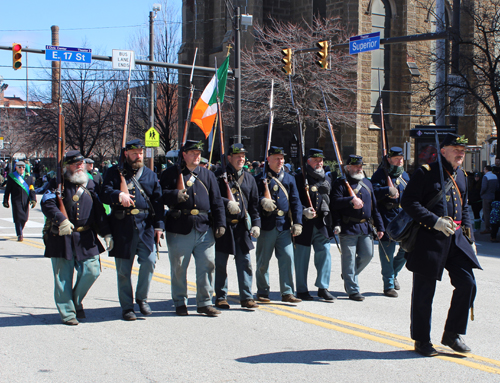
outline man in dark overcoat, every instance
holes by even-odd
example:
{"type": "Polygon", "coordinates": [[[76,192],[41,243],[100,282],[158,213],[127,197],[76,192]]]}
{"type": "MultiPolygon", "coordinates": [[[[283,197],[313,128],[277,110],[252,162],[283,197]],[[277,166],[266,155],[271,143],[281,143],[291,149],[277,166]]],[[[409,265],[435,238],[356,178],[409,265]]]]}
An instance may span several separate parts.
{"type": "Polygon", "coordinates": [[[293,254],[293,245],[292,238],[300,235],[302,231],[302,207],[294,177],[283,171],[285,153],[282,147],[271,146],[267,154],[266,172],[263,177],[257,178],[260,202],[260,214],[262,223],[261,234],[257,241],[256,255],[257,267],[256,273],[257,291],[257,300],[264,302],[270,302],[269,294],[270,290],[269,279],[269,265],[273,252],[278,260],[281,299],[283,302],[298,303],[302,301],[294,295],[293,273],[294,269],[293,254]],[[266,196],[265,186],[267,185],[270,195],[266,196]]]}
{"type": "Polygon", "coordinates": [[[134,310],[134,300],[131,276],[135,255],[138,257],[139,269],[135,298],[141,313],[146,316],[152,314],[147,298],[157,259],[155,246],[160,240],[164,227],[163,219],[164,215],[163,205],[160,200],[161,196],[161,190],[157,176],[153,171],[144,166],[143,157],[144,146],[139,139],[127,142],[123,153],[124,157],[123,167],[119,164],[108,169],[105,176],[100,194],[100,201],[111,206],[111,212],[109,217],[115,242],[115,246],[109,255],[115,259],[117,273],[118,293],[123,319],[128,321],[137,320],[134,310]]]}
{"type": "Polygon", "coordinates": [[[472,307],[476,292],[476,284],[472,268],[480,268],[476,253],[472,228],[472,223],[467,202],[467,181],[465,171],[461,168],[465,155],[465,147],[467,140],[455,134],[447,134],[441,145],[440,152],[442,160],[446,206],[443,200],[440,172],[438,162],[423,166],[414,172],[402,198],[402,207],[420,226],[413,251],[407,253],[407,268],[413,272],[413,285],[411,315],[411,336],[415,341],[415,351],[425,356],[438,355],[430,340],[432,304],[437,280],[441,280],[444,269],[448,271],[454,290],[441,343],[458,352],[469,352],[470,348],[465,344],[460,335],[466,333],[469,310],[472,307]]]}
{"type": "Polygon", "coordinates": [[[332,221],[329,208],[331,187],[330,177],[325,175],[323,164],[324,158],[323,150],[311,148],[305,166],[306,175],[309,187],[309,194],[312,205],[310,207],[306,192],[304,178],[301,171],[295,177],[300,198],[303,208],[303,227],[301,235],[295,238],[295,244],[294,257],[296,280],[297,297],[303,300],[314,300],[308,291],[307,278],[311,248],[314,247],[314,262],[317,272],[315,285],[318,289],[318,297],[331,302],[336,298],[328,291],[330,282],[331,266],[330,241],[329,228],[331,232],[332,221]]]}
{"type": "Polygon", "coordinates": [[[9,208],[9,196],[12,204],[12,213],[17,237],[19,242],[23,241],[23,229],[29,217],[29,207],[34,208],[37,203],[33,177],[29,176],[30,175],[25,176],[25,170],[26,166],[24,162],[18,161],[16,164],[15,171],[7,175],[7,183],[5,191],[3,205],[5,208],[9,208]]]}
{"type": "Polygon", "coordinates": [[[334,232],[339,235],[340,246],[342,251],[341,257],[342,275],[345,290],[352,301],[362,301],[366,298],[360,293],[358,276],[372,259],[374,251],[373,236],[380,240],[385,230],[382,219],[378,211],[372,184],[364,175],[363,168],[364,163],[362,157],[357,155],[350,155],[346,162],[345,171],[346,178],[338,179],[332,187],[331,196],[331,209],[335,216],[335,225],[334,232]],[[352,194],[347,186],[346,181],[350,186],[352,194]]]}
{"type": "Polygon", "coordinates": [[[224,181],[221,170],[216,173],[223,202],[225,207],[226,223],[227,224],[225,234],[216,240],[215,271],[215,290],[216,298],[215,307],[229,309],[230,307],[227,301],[228,288],[227,273],[227,265],[229,256],[234,255],[236,266],[241,306],[245,308],[257,308],[258,306],[255,302],[251,291],[253,278],[253,272],[251,263],[250,250],[254,248],[251,237],[258,238],[260,234],[260,228],[261,222],[258,210],[259,199],[257,187],[254,177],[243,168],[247,151],[242,144],[238,143],[230,146],[227,157],[229,162],[226,169],[228,181],[224,181]],[[229,192],[233,197],[233,201],[228,198],[229,192]]]}
{"type": "MultiPolygon", "coordinates": [[[[373,175],[371,179],[375,195],[377,199],[377,206],[383,220],[385,228],[396,217],[401,210],[401,199],[405,189],[409,181],[409,176],[404,170],[404,160],[402,147],[391,147],[378,170],[373,175]],[[388,185],[388,176],[391,180],[392,186],[388,185]]],[[[396,254],[397,242],[393,241],[385,234],[379,242],[379,256],[381,264],[381,270],[383,282],[383,291],[385,296],[392,297],[398,297],[397,290],[401,288],[396,277],[406,263],[405,252],[400,246],[396,254]]]]}
{"type": "Polygon", "coordinates": [[[78,319],[85,318],[82,302],[87,293],[100,274],[100,265],[99,254],[105,250],[96,234],[103,236],[109,251],[113,246],[113,241],[105,213],[95,193],[95,185],[84,170],[83,157],[78,151],[69,151],[64,158],[65,169],[62,198],[64,209],[57,204],[56,191],[57,185],[55,179],[51,180],[49,189],[44,195],[41,202],[41,207],[46,219],[43,236],[45,247],[45,257],[51,258],[55,282],[54,295],[57,308],[64,324],[71,325],[78,325],[78,319]],[[73,286],[73,277],[75,269],[77,273],[76,281],[73,286]]]}
{"type": "Polygon", "coordinates": [[[187,270],[192,254],[196,264],[197,312],[213,317],[217,316],[221,312],[212,306],[212,300],[214,285],[215,261],[215,239],[225,234],[226,221],[224,208],[216,178],[213,172],[200,165],[201,155],[203,148],[203,142],[188,140],[181,149],[182,163],[178,166],[171,166],[162,173],[161,180],[161,185],[163,193],[163,203],[169,207],[166,219],[166,234],[171,268],[172,294],[177,316],[188,316],[187,305],[188,298],[187,285],[187,270]],[[178,188],[179,181],[182,181],[183,188],[178,188]]]}

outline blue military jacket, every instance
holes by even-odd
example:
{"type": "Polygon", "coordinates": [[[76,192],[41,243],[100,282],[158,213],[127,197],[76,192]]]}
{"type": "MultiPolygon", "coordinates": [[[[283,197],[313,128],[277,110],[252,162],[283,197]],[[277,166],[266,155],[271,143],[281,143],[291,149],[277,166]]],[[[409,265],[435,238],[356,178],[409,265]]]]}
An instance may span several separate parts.
{"type": "Polygon", "coordinates": [[[155,243],[154,232],[155,229],[164,230],[164,225],[163,221],[164,215],[163,203],[160,201],[161,195],[161,189],[156,174],[144,165],[142,173],[138,181],[152,204],[153,209],[151,209],[147,202],[130,178],[137,173],[126,162],[124,168],[126,172],[125,178],[129,190],[129,194],[134,197],[135,207],[124,208],[119,201],[121,177],[117,165],[108,169],[105,176],[100,194],[100,199],[102,203],[107,204],[111,207],[112,211],[109,217],[112,228],[114,241],[114,247],[110,253],[110,256],[124,259],[129,259],[135,255],[135,248],[130,245],[133,237],[134,228],[138,229],[139,237],[151,252],[153,252],[155,243]],[[139,213],[134,215],[132,209],[140,209],[139,213]]]}
{"type": "Polygon", "coordinates": [[[197,166],[191,173],[187,167],[183,167],[182,174],[189,198],[184,203],[178,203],[177,198],[178,192],[177,188],[178,166],[171,166],[162,173],[160,182],[163,193],[162,202],[169,207],[166,217],[166,231],[173,233],[186,235],[194,229],[202,233],[208,231],[211,226],[216,227],[226,227],[226,221],[224,208],[216,178],[213,172],[205,168],[197,166]],[[190,213],[195,209],[201,213],[194,215],[190,213]],[[193,178],[191,186],[187,183],[193,178]]]}
{"type": "Polygon", "coordinates": [[[258,208],[259,204],[259,198],[257,186],[254,178],[250,173],[243,171],[242,176],[238,178],[236,170],[230,165],[227,166],[228,183],[235,200],[239,205],[241,212],[235,215],[230,214],[227,209],[227,205],[229,201],[227,197],[228,190],[226,184],[221,176],[222,171],[216,172],[220,190],[225,209],[226,219],[226,233],[221,237],[216,239],[216,250],[226,253],[234,255],[237,247],[246,255],[254,246],[250,234],[246,226],[246,213],[250,215],[251,226],[261,227],[261,221],[258,208]]]}
{"type": "Polygon", "coordinates": [[[464,171],[460,168],[454,171],[448,161],[443,158],[443,163],[445,183],[449,180],[451,174],[454,178],[458,188],[454,185],[448,192],[446,196],[448,214],[454,221],[461,222],[460,226],[453,236],[448,237],[443,233],[433,228],[439,217],[444,216],[444,206],[442,198],[429,210],[425,207],[441,189],[439,166],[438,162],[423,166],[414,172],[401,201],[403,209],[417,222],[421,225],[418,231],[414,250],[406,254],[407,260],[406,266],[409,270],[437,280],[441,280],[443,272],[451,246],[453,240],[457,247],[468,256],[475,268],[481,268],[471,245],[465,236],[462,227],[468,227],[473,237],[472,227],[467,200],[467,180],[464,171]]]}
{"type": "MultiPolygon", "coordinates": [[[[276,209],[272,212],[264,211],[259,202],[259,206],[262,223],[262,229],[269,231],[275,228],[279,231],[287,230],[291,228],[291,224],[288,211],[290,210],[294,224],[298,224],[302,225],[302,207],[294,177],[282,170],[279,175],[274,172],[270,169],[267,169],[267,177],[270,194],[276,205],[276,209]],[[287,192],[288,198],[279,185],[271,177],[277,178],[281,183],[287,192]]],[[[259,201],[264,197],[264,178],[258,179],[259,201]]]]}
{"type": "Polygon", "coordinates": [[[366,177],[361,181],[367,186],[369,190],[359,184],[360,183],[347,175],[347,180],[359,199],[360,197],[365,205],[360,209],[354,209],[351,203],[352,197],[350,195],[343,178],[338,178],[332,187],[330,206],[331,210],[334,215],[335,226],[341,226],[341,234],[354,235],[363,234],[367,235],[373,232],[370,226],[369,222],[372,217],[373,223],[378,232],[385,232],[383,221],[377,208],[377,204],[372,184],[366,177]]]}
{"type": "MultiPolygon", "coordinates": [[[[311,244],[314,225],[327,239],[329,236],[329,231],[325,224],[325,214],[321,210],[323,200],[323,196],[320,194],[316,185],[317,181],[308,175],[307,176],[309,187],[309,193],[313,207],[316,212],[316,217],[312,219],[303,218],[303,229],[301,235],[295,238],[295,243],[305,246],[310,246],[311,244]]],[[[295,179],[299,194],[301,203],[304,209],[310,206],[308,201],[305,189],[304,178],[301,172],[295,176],[295,179]]],[[[326,175],[325,180],[330,183],[330,177],[326,175]]]]}
{"type": "Polygon", "coordinates": [[[44,195],[41,202],[41,209],[47,220],[47,230],[44,234],[45,250],[45,257],[56,258],[64,258],[68,260],[73,259],[73,250],[77,260],[82,261],[104,252],[104,248],[97,237],[97,233],[103,236],[111,233],[107,218],[103,207],[95,193],[95,185],[93,181],[89,179],[86,189],[76,202],[72,199],[77,193],[79,186],[66,180],[64,182],[63,200],[70,221],[75,227],[72,235],[59,236],[58,231],[59,226],[66,218],[57,206],[55,193],[56,185],[55,179],[51,179],[49,189],[44,195]],[[89,227],[87,230],[80,232],[76,228],[89,227]]]}
{"type": "MultiPolygon", "coordinates": [[[[399,196],[397,199],[389,197],[389,186],[387,186],[387,173],[383,168],[379,168],[372,176],[371,180],[377,201],[378,210],[383,220],[385,228],[393,220],[402,209],[401,206],[401,200],[405,189],[409,181],[409,175],[404,171],[398,178],[391,177],[394,187],[398,188],[399,196]]],[[[389,237],[384,233],[382,240],[388,241],[389,237]]]]}

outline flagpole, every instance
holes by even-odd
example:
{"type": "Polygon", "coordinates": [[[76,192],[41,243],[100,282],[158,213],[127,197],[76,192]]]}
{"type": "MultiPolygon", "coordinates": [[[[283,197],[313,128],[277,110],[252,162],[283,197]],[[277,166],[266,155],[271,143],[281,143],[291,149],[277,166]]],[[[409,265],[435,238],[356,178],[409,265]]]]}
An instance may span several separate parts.
{"type": "Polygon", "coordinates": [[[212,130],[212,141],[210,150],[209,163],[210,165],[212,162],[212,156],[214,143],[216,135],[217,125],[218,120],[218,116],[216,116],[215,124],[212,130]]]}

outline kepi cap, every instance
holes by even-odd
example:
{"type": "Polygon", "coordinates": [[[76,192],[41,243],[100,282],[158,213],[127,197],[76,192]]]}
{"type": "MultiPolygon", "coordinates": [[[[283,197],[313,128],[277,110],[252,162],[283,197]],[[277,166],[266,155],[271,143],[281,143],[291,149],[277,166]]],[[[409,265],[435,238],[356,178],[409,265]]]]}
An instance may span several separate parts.
{"type": "Polygon", "coordinates": [[[229,147],[228,155],[243,153],[247,153],[248,152],[243,145],[244,144],[238,143],[234,144],[229,147]]]}
{"type": "Polygon", "coordinates": [[[388,158],[396,156],[403,156],[403,149],[400,147],[394,146],[389,149],[387,156],[388,158]]]}
{"type": "Polygon", "coordinates": [[[182,149],[183,152],[186,152],[190,150],[196,150],[203,151],[203,142],[201,141],[187,140],[182,149]]]}
{"type": "Polygon", "coordinates": [[[73,164],[84,160],[84,158],[81,153],[77,150],[71,150],[66,153],[64,160],[64,164],[73,164]]]}
{"type": "Polygon", "coordinates": [[[464,135],[460,136],[456,134],[451,133],[447,133],[444,139],[441,143],[440,147],[442,148],[446,146],[461,146],[465,147],[468,143],[468,140],[464,135]]]}
{"type": "Polygon", "coordinates": [[[323,152],[323,150],[314,148],[310,148],[309,151],[308,158],[325,158],[323,152]]]}
{"type": "Polygon", "coordinates": [[[268,155],[269,156],[276,154],[279,154],[286,155],[283,148],[282,147],[272,146],[269,148],[268,155]]]}
{"type": "Polygon", "coordinates": [[[348,159],[347,157],[346,165],[364,165],[363,158],[362,156],[356,155],[349,155],[348,159]]]}
{"type": "Polygon", "coordinates": [[[144,146],[141,141],[140,139],[135,139],[126,143],[125,150],[142,149],[144,148],[144,146]]]}

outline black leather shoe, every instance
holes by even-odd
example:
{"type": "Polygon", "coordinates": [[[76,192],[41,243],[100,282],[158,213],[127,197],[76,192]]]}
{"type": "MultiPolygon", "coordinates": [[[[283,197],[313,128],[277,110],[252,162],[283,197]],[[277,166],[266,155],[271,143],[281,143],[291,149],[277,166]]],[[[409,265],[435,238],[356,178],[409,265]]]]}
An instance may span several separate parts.
{"type": "Polygon", "coordinates": [[[315,299],[309,294],[311,293],[308,292],[300,292],[302,293],[297,293],[297,297],[304,301],[311,301],[315,299]]]}
{"type": "Polygon", "coordinates": [[[122,312],[122,316],[124,320],[129,321],[133,321],[137,319],[137,318],[133,309],[129,309],[127,310],[123,310],[122,312]]]}
{"type": "Polygon", "coordinates": [[[146,300],[136,300],[137,304],[139,305],[140,311],[144,316],[147,316],[152,314],[152,311],[149,305],[146,300]]]}
{"type": "Polygon", "coordinates": [[[349,299],[356,301],[364,301],[365,299],[365,297],[358,292],[358,293],[351,294],[349,295],[349,299]]]}
{"type": "Polygon", "coordinates": [[[86,317],[83,307],[81,309],[77,309],[76,312],[76,318],[81,319],[86,318],[86,317]]]}
{"type": "Polygon", "coordinates": [[[420,354],[427,357],[437,356],[439,354],[438,353],[430,342],[425,342],[415,341],[415,351],[420,354]]]}
{"type": "Polygon", "coordinates": [[[327,289],[318,289],[318,297],[328,301],[332,301],[336,300],[336,297],[331,294],[327,289]]]}
{"type": "Polygon", "coordinates": [[[197,308],[197,312],[200,313],[205,314],[210,317],[217,317],[221,312],[213,307],[214,306],[202,306],[204,307],[199,307],[197,308]]]}
{"type": "Polygon", "coordinates": [[[388,290],[384,290],[384,295],[388,297],[394,297],[394,298],[398,297],[398,294],[396,290],[394,289],[386,289],[388,290]]]}
{"type": "Polygon", "coordinates": [[[455,351],[458,352],[463,353],[467,353],[471,351],[471,350],[464,342],[458,334],[452,332],[446,331],[444,331],[443,336],[441,342],[442,344],[451,348],[455,351]]]}
{"type": "Polygon", "coordinates": [[[184,304],[183,306],[180,306],[176,307],[176,314],[179,316],[188,316],[188,313],[187,308],[184,304]]]}

